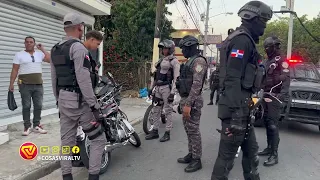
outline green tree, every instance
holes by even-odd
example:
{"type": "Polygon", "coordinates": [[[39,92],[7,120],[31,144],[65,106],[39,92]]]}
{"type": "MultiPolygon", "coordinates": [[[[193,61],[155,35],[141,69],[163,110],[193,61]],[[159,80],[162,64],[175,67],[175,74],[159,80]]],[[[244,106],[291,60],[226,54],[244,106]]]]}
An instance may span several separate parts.
{"type": "MultiPolygon", "coordinates": [[[[295,18],[294,21],[293,33],[292,54],[293,57],[301,57],[305,61],[317,63],[320,59],[320,44],[312,38],[300,24],[297,18],[295,18]]],[[[265,55],[263,48],[263,43],[264,39],[270,36],[274,35],[281,39],[282,43],[281,49],[284,56],[286,56],[287,50],[288,26],[289,18],[279,18],[281,19],[268,23],[264,36],[262,36],[258,47],[260,53],[265,55]]],[[[317,17],[310,20],[307,19],[306,15],[300,17],[300,19],[304,25],[310,32],[314,36],[320,40],[320,13],[317,17]]]]}
{"type": "MultiPolygon", "coordinates": [[[[95,29],[101,30],[104,26],[105,36],[104,46],[105,54],[105,61],[144,61],[152,58],[154,28],[156,9],[156,1],[146,0],[108,0],[112,5],[112,11],[110,16],[96,16],[95,29]]],[[[163,5],[164,12],[161,16],[163,21],[160,22],[161,38],[169,38],[171,33],[173,31],[172,22],[167,19],[165,15],[171,15],[165,6],[165,3],[173,3],[173,0],[167,0],[163,5]]]]}

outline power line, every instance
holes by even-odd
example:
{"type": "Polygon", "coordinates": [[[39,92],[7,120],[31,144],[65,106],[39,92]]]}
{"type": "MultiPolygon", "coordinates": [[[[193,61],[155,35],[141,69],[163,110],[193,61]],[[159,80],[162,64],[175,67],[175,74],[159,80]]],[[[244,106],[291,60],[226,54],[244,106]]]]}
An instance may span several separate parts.
{"type": "Polygon", "coordinates": [[[191,18],[191,19],[193,22],[196,28],[200,31],[200,28],[199,28],[197,23],[195,22],[193,14],[190,12],[192,10],[189,10],[188,6],[185,2],[184,0],[183,2],[184,4],[191,18]]]}
{"type": "MultiPolygon", "coordinates": [[[[194,24],[199,32],[201,36],[204,36],[201,31],[199,27],[198,29],[197,23],[196,25],[194,18],[193,20],[193,15],[192,14],[188,8],[188,6],[185,2],[184,0],[183,2],[184,4],[186,9],[187,9],[188,12],[194,24]]],[[[208,46],[206,47],[208,47],[211,52],[213,50],[208,46]]],[[[206,42],[204,43],[207,43],[206,39],[204,39],[202,40],[206,42]]]]}
{"type": "Polygon", "coordinates": [[[178,7],[177,2],[178,2],[177,0],[175,4],[178,11],[178,12],[182,18],[184,23],[187,27],[188,29],[189,27],[186,20],[185,20],[178,7]]]}
{"type": "Polygon", "coordinates": [[[193,0],[194,3],[199,14],[201,17],[201,12],[200,12],[198,7],[195,1],[196,0],[193,0]]]}
{"type": "Polygon", "coordinates": [[[300,18],[298,16],[296,12],[294,12],[294,14],[303,28],[316,42],[320,43],[320,40],[313,35],[311,33],[304,25],[300,18]]]}

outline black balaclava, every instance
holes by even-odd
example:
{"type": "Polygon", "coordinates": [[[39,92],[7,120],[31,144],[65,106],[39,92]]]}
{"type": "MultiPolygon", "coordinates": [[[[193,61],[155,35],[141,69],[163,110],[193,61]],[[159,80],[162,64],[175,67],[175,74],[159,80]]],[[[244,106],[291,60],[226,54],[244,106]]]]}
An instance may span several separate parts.
{"type": "Polygon", "coordinates": [[[189,58],[199,53],[199,51],[196,44],[189,46],[183,46],[182,48],[182,52],[185,58],[189,58]]]}
{"type": "Polygon", "coordinates": [[[257,44],[259,41],[259,37],[263,35],[266,27],[266,23],[258,19],[260,18],[256,17],[250,20],[242,19],[242,22],[241,26],[245,27],[250,33],[252,37],[255,41],[257,44]]]}
{"type": "Polygon", "coordinates": [[[278,45],[273,45],[271,46],[265,47],[265,51],[269,59],[273,59],[275,57],[280,55],[280,46],[278,45]]]}

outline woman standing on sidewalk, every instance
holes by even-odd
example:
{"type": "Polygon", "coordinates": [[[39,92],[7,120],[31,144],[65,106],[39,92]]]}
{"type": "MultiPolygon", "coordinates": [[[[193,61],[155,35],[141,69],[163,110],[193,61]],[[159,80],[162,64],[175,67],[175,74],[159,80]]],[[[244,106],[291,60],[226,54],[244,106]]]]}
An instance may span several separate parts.
{"type": "Polygon", "coordinates": [[[155,88],[155,93],[153,97],[153,101],[159,104],[153,108],[151,115],[154,127],[150,134],[145,137],[146,140],[150,140],[159,138],[158,130],[160,125],[160,120],[161,112],[162,110],[167,119],[166,126],[166,131],[164,135],[160,140],[160,142],[164,142],[170,140],[170,131],[172,128],[172,115],[173,109],[172,104],[174,100],[174,96],[176,91],[176,87],[175,83],[180,72],[180,63],[174,55],[175,45],[173,41],[166,39],[159,43],[158,48],[162,49],[162,53],[164,57],[159,60],[156,66],[156,71],[153,85],[148,95],[150,96],[152,94],[152,90],[155,88]]]}

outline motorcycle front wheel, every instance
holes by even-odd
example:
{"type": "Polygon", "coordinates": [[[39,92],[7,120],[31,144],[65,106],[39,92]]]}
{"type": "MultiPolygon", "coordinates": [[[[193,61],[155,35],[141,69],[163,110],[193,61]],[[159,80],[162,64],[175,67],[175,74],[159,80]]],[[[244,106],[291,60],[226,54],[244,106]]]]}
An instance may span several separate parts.
{"type": "MultiPolygon", "coordinates": [[[[80,154],[81,160],[84,165],[87,169],[89,169],[89,165],[90,149],[90,141],[86,135],[84,140],[79,142],[80,154]]],[[[110,163],[111,157],[111,152],[107,152],[105,148],[102,155],[101,164],[101,166],[99,174],[104,174],[107,170],[108,167],[110,163]]]]}
{"type": "Polygon", "coordinates": [[[144,115],[143,122],[143,132],[144,130],[145,134],[149,134],[152,131],[153,127],[153,123],[151,121],[150,117],[153,106],[154,105],[150,105],[147,109],[144,115]]]}

